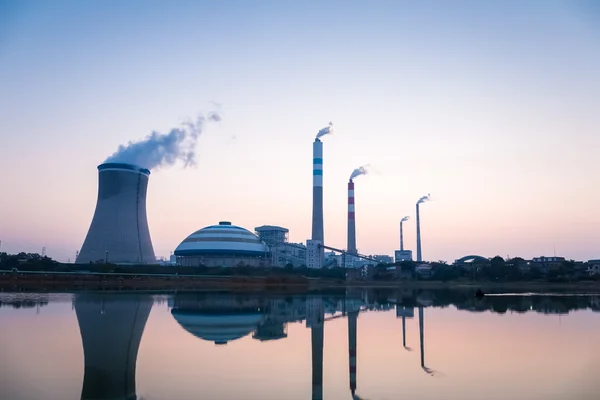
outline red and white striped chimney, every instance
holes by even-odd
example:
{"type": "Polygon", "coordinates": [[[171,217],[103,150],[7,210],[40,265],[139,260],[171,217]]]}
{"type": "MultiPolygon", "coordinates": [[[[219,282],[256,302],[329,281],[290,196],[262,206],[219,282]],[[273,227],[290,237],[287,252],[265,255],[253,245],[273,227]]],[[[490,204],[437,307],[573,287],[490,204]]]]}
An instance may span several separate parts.
{"type": "Polygon", "coordinates": [[[347,252],[351,254],[357,254],[356,241],[355,216],[355,212],[354,183],[351,178],[348,183],[348,227],[347,248],[347,252]]]}

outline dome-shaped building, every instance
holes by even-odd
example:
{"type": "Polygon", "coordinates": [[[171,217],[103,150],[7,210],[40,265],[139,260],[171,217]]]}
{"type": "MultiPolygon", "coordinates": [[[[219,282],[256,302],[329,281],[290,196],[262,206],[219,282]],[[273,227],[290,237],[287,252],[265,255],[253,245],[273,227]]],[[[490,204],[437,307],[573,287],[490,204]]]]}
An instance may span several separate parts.
{"type": "Polygon", "coordinates": [[[219,224],[206,227],[194,232],[181,242],[174,252],[178,265],[187,266],[230,267],[235,266],[269,266],[271,258],[268,247],[253,233],[243,228],[233,225],[229,222],[219,222],[219,224]]]}

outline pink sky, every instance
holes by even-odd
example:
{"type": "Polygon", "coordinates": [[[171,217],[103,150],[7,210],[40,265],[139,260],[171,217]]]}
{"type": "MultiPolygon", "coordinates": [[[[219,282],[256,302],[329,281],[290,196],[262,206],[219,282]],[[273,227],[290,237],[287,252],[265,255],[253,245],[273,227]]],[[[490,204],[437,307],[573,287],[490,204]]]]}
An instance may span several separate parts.
{"type": "Polygon", "coordinates": [[[141,11],[130,5],[79,4],[68,7],[10,5],[0,15],[0,133],[2,183],[0,214],[1,250],[39,252],[45,246],[49,255],[61,261],[73,260],[82,244],[93,215],[97,189],[97,165],[128,141],[141,139],[154,130],[165,133],[186,118],[218,109],[223,119],[204,133],[198,145],[199,165],[185,170],[180,165],[152,172],[148,196],[148,218],[156,255],[167,257],[186,236],[198,229],[225,219],[251,230],[266,223],[288,227],[291,240],[304,243],[311,231],[312,142],[317,131],[333,120],[336,135],[324,138],[325,244],[340,248],[346,243],[346,182],[353,169],[370,162],[376,171],[356,180],[357,247],[362,254],[391,254],[399,247],[398,220],[410,214],[405,233],[406,247],[415,251],[414,207],[418,198],[430,192],[434,200],[422,207],[423,259],[452,261],[467,254],[533,257],[553,254],[583,260],[600,257],[600,201],[598,153],[600,142],[599,92],[600,36],[598,12],[576,2],[467,2],[452,6],[442,0],[416,3],[389,2],[373,8],[364,3],[319,3],[301,7],[277,2],[268,7],[228,7],[222,3],[206,8],[192,2],[177,8],[158,3],[141,11]]]}

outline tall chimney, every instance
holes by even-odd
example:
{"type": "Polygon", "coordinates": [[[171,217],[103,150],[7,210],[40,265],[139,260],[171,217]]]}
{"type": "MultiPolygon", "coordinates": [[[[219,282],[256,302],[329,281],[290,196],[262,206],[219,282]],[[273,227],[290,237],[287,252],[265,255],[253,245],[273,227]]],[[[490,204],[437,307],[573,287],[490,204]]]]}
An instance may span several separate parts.
{"type": "Polygon", "coordinates": [[[349,376],[350,388],[352,395],[354,395],[357,387],[356,382],[356,360],[357,338],[357,323],[358,311],[352,309],[348,314],[348,330],[349,364],[349,376]]]}
{"type": "Polygon", "coordinates": [[[400,250],[402,251],[404,250],[403,241],[403,222],[401,219],[400,224],[400,250]]]}
{"type": "Polygon", "coordinates": [[[105,163],[98,166],[99,176],[98,196],[94,215],[86,237],[76,262],[82,263],[102,261],[115,263],[154,264],[156,260],[149,232],[146,211],[146,194],[150,171],[131,164],[119,163],[105,163]]]}
{"type": "Polygon", "coordinates": [[[417,262],[421,262],[422,260],[421,244],[420,225],[419,204],[418,202],[416,205],[416,214],[417,242],[417,262]]]}
{"type": "Polygon", "coordinates": [[[323,144],[318,138],[314,140],[313,149],[313,201],[312,224],[312,240],[319,240],[324,245],[324,234],[323,211],[323,144]]]}
{"type": "Polygon", "coordinates": [[[136,400],[136,363],[139,347],[146,322],[152,307],[152,298],[147,295],[108,295],[87,293],[89,294],[77,294],[73,302],[82,340],[84,356],[84,374],[81,400],[136,400]]]}
{"type": "Polygon", "coordinates": [[[357,254],[356,242],[355,219],[355,214],[354,183],[351,178],[348,183],[348,221],[347,244],[347,252],[350,254],[357,254]]]}

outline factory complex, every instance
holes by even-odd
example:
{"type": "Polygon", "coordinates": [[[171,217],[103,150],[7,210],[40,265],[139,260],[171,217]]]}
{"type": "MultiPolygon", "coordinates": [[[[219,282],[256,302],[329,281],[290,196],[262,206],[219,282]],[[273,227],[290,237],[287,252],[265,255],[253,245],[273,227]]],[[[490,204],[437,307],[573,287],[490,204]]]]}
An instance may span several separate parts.
{"type": "MultiPolygon", "coordinates": [[[[348,208],[347,243],[345,249],[328,246],[324,236],[323,190],[324,177],[322,136],[332,133],[332,123],[320,130],[313,143],[313,169],[312,234],[306,243],[289,243],[288,238],[289,230],[281,226],[264,225],[255,228],[255,233],[226,221],[202,228],[192,233],[177,246],[168,263],[188,267],[235,267],[240,266],[263,267],[296,267],[305,266],[311,268],[335,267],[358,268],[379,263],[412,260],[412,252],[403,248],[402,224],[408,217],[403,218],[400,224],[400,250],[396,251],[394,258],[387,256],[367,256],[359,254],[356,241],[355,198],[355,178],[367,173],[366,167],[359,167],[352,172],[348,184],[348,208]]],[[[77,264],[104,263],[140,265],[157,263],[149,231],[146,210],[146,199],[150,170],[131,163],[108,161],[98,166],[98,194],[94,215],[82,247],[76,258],[77,264]]],[[[421,261],[421,247],[419,205],[429,198],[425,195],[417,203],[417,261],[421,261]]]]}

